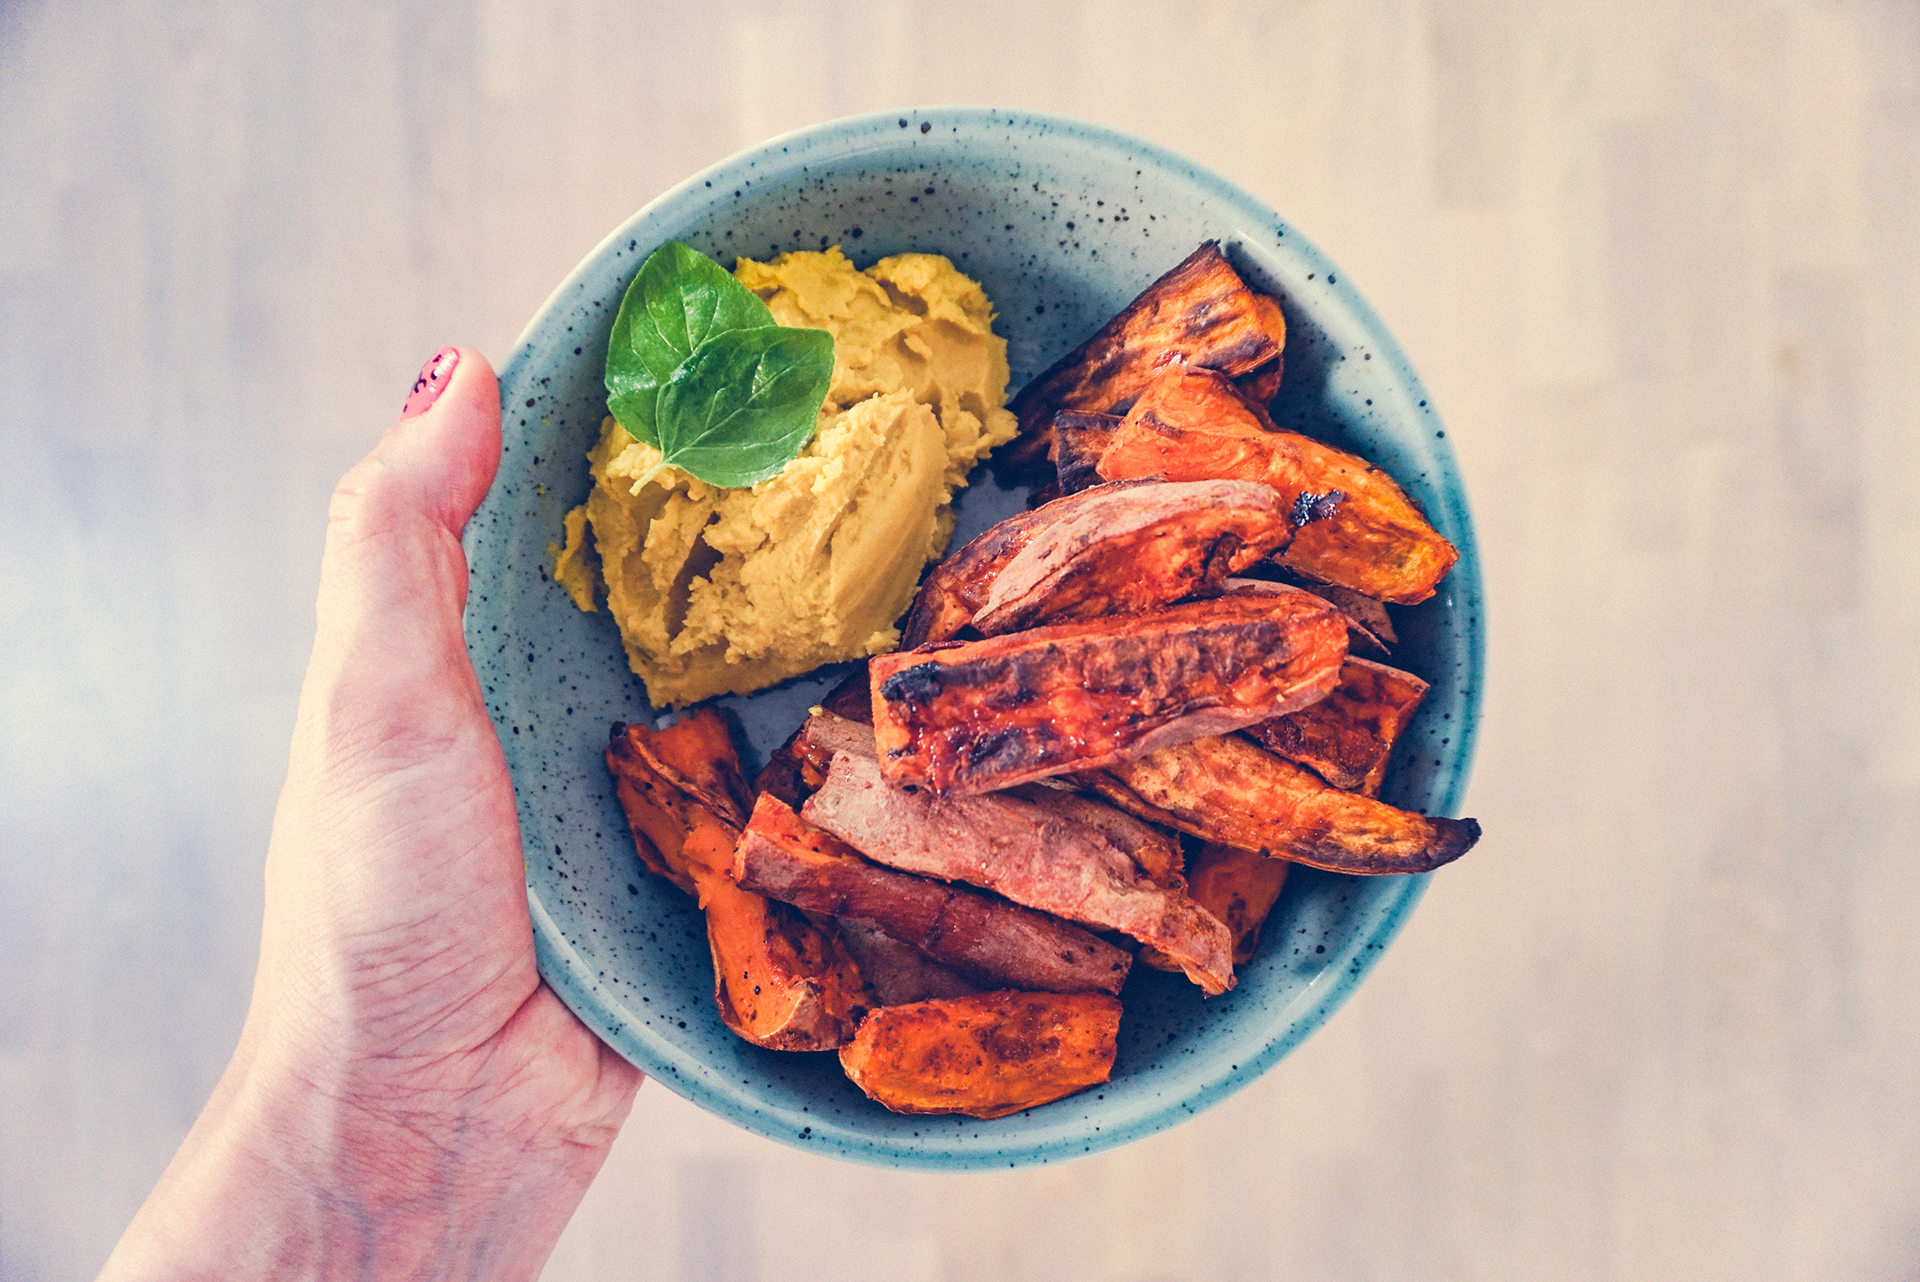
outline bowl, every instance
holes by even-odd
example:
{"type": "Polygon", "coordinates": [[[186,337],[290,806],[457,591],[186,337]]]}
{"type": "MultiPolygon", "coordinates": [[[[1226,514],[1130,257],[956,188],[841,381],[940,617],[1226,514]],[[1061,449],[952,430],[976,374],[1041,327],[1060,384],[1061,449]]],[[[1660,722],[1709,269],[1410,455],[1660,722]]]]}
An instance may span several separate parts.
{"type": "MultiPolygon", "coordinates": [[[[464,535],[472,577],[465,632],[515,785],[540,973],[589,1027],[663,1086],[737,1125],[788,1145],[874,1165],[936,1169],[1015,1167],[1087,1155],[1155,1133],[1221,1101],[1272,1067],[1337,1008],[1372,967],[1423,894],[1425,876],[1358,878],[1296,868],[1235,991],[1206,1001],[1186,979],[1138,967],[1127,984],[1116,1068],[1108,1085],[1000,1120],[896,1115],[863,1097],[831,1055],[769,1052],[737,1039],[717,1018],[704,927],[691,900],[641,870],[602,759],[609,723],[654,718],[607,614],[581,614],[549,579],[549,545],[589,488],[585,457],[606,411],[602,374],[609,329],[629,279],[654,247],[676,238],[722,261],[838,245],[862,267],[892,252],[939,251],[983,284],[998,309],[1016,390],[1205,240],[1217,239],[1254,288],[1278,295],[1287,319],[1286,369],[1274,419],[1382,464],[1417,500],[1462,556],[1434,599],[1397,613],[1396,662],[1429,679],[1433,688],[1398,749],[1384,798],[1403,807],[1451,815],[1466,786],[1474,744],[1484,653],[1480,574],[1467,502],[1443,425],[1405,355],[1344,273],[1274,212],[1224,179],[1167,150],[1099,126],[1054,116],[963,105],[867,115],[806,128],[723,161],[651,202],[598,246],[560,286],[526,329],[500,374],[505,434],[499,477],[464,535]]],[[[841,675],[840,668],[726,701],[750,775],[841,675]]],[[[958,498],[955,544],[1025,504],[1026,491],[998,484],[983,466],[958,498]]]]}

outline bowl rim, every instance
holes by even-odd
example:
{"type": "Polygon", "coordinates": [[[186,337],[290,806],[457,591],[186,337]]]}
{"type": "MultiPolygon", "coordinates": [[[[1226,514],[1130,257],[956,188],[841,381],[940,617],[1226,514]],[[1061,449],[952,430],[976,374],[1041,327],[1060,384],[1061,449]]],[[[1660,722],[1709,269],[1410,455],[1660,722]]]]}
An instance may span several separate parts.
{"type": "MultiPolygon", "coordinates": [[[[770,1108],[747,1088],[695,1062],[657,1033],[609,1018],[600,997],[596,966],[567,940],[530,878],[527,889],[538,968],[543,979],[587,1027],[670,1091],[741,1128],[800,1150],[879,1167],[930,1170],[999,1169],[1071,1159],[1120,1147],[1218,1104],[1264,1074],[1332,1016],[1366,977],[1424,895],[1431,873],[1367,880],[1394,883],[1391,892],[1371,907],[1366,926],[1329,951],[1324,968],[1292,1001],[1269,1016],[1275,1031],[1253,1054],[1189,1064],[1181,1069],[1181,1091],[1161,1094],[1122,1117],[1102,1114],[1103,1124],[1066,1145],[1059,1136],[1010,1137],[1006,1146],[944,1147],[929,1133],[908,1144],[807,1117],[810,1133],[801,1135],[782,1109],[770,1108]],[[842,1128],[854,1134],[834,1142],[842,1128]]],[[[1324,264],[1333,304],[1347,312],[1407,394],[1423,403],[1437,428],[1444,425],[1422,382],[1388,327],[1335,263],[1265,203],[1212,170],[1161,145],[1094,122],[1055,113],[975,104],[932,104],[861,113],[792,130],[714,162],[653,198],[604,237],[563,279],[521,331],[499,375],[503,407],[519,398],[542,346],[540,339],[614,256],[624,256],[640,225],[708,195],[708,188],[749,175],[756,183],[804,168],[809,157],[830,146],[833,162],[892,150],[903,120],[980,127],[1023,126],[1064,133],[1107,152],[1122,152],[1201,187],[1224,207],[1258,225],[1279,229],[1294,255],[1324,264]]],[[[1473,607],[1464,638],[1465,686],[1452,766],[1430,809],[1437,814],[1456,814],[1470,779],[1477,743],[1485,674],[1485,601],[1471,508],[1450,442],[1442,437],[1429,445],[1437,471],[1430,488],[1444,499],[1460,555],[1449,582],[1473,607]]],[[[468,555],[476,522],[469,522],[468,555]]]]}

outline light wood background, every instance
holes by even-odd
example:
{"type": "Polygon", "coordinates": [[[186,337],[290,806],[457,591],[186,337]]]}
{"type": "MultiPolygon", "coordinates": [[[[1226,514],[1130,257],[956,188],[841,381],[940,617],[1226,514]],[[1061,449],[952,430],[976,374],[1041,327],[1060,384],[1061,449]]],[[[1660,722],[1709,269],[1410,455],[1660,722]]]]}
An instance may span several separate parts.
{"type": "Polygon", "coordinates": [[[957,1177],[877,1173],[753,1141],[651,1086],[548,1269],[548,1278],[937,1282],[1237,1279],[1892,1279],[1920,1275],[1920,412],[1920,8],[1902,3],[1434,0],[1251,4],[433,2],[314,5],[0,0],[0,1162],[0,1278],[80,1278],[96,1268],[200,1106],[236,1036],[254,959],[262,853],[306,650],[327,491],[391,420],[418,365],[440,343],[465,340],[501,360],[523,322],[600,235],[681,176],[776,131],[872,108],[976,100],[1088,116],[1183,151],[1270,201],[1352,273],[1422,369],[1463,461],[1483,538],[1492,635],[1482,751],[1469,804],[1489,836],[1437,882],[1408,929],[1349,1007],[1265,1080],[1176,1132],[1062,1169],[957,1177]]]}

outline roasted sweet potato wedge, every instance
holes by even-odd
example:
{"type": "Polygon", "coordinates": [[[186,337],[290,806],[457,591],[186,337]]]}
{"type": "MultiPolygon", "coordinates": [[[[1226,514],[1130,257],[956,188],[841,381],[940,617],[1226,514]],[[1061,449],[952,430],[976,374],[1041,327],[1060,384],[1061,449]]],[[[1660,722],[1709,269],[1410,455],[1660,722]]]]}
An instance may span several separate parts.
{"type": "Polygon", "coordinates": [[[1281,353],[1272,362],[1236,379],[1236,386],[1249,401],[1262,406],[1272,401],[1277,394],[1283,377],[1286,328],[1284,316],[1278,300],[1266,295],[1255,294],[1255,306],[1261,324],[1281,353]]]}
{"type": "Polygon", "coordinates": [[[902,630],[902,650],[952,639],[970,626],[997,574],[1034,537],[1057,521],[1069,519],[1086,504],[1099,502],[1108,495],[1157,483],[1146,478],[1098,486],[1004,519],[988,529],[934,567],[920,587],[902,630]]]}
{"type": "Polygon", "coordinates": [[[1006,795],[1023,798],[1067,819],[1094,829],[1130,857],[1142,876],[1162,888],[1184,889],[1184,855],[1179,841],[1166,832],[1108,804],[1073,791],[1057,781],[1041,781],[1006,789],[1006,795]]]}
{"type": "Polygon", "coordinates": [[[688,842],[689,862],[703,871],[697,878],[716,975],[716,1002],[726,1025],[746,1040],[769,1049],[799,1051],[826,1050],[844,1044],[877,1001],[836,932],[815,924],[790,906],[738,888],[727,874],[734,842],[717,825],[698,829],[688,842]]]}
{"type": "MultiPolygon", "coordinates": [[[[1188,894],[1227,926],[1234,938],[1234,960],[1236,967],[1251,961],[1257,949],[1261,928],[1281,893],[1290,862],[1210,842],[1202,844],[1187,864],[1188,894]]],[[[1141,963],[1163,971],[1179,971],[1177,963],[1156,949],[1143,948],[1137,956],[1141,963]]]]}
{"type": "Polygon", "coordinates": [[[1234,578],[1221,583],[1222,591],[1302,590],[1322,598],[1340,610],[1348,626],[1350,652],[1385,658],[1390,657],[1392,645],[1397,644],[1398,638],[1383,603],[1353,591],[1327,584],[1310,581],[1279,583],[1266,579],[1234,578]]]}
{"type": "Polygon", "coordinates": [[[1279,561],[1304,575],[1386,601],[1409,605],[1427,599],[1459,554],[1430,524],[1390,476],[1365,460],[1296,433],[1272,431],[1226,378],[1211,370],[1165,369],[1143,390],[1101,458],[1097,471],[1105,479],[1154,476],[1176,479],[1226,477],[1267,482],[1280,492],[1299,528],[1279,561]]]}
{"type": "Polygon", "coordinates": [[[898,1006],[872,1012],[839,1057],[847,1075],[866,1094],[892,1111],[903,1113],[958,1113],[989,1120],[1037,1107],[1108,1080],[1116,1054],[1121,1005],[1106,994],[993,992],[898,1006]]]}
{"type": "Polygon", "coordinates": [[[889,1007],[933,999],[967,995],[982,991],[982,987],[955,970],[937,963],[920,951],[874,927],[847,919],[836,922],[841,940],[871,986],[880,1006],[889,1007]]]}
{"type": "Polygon", "coordinates": [[[1211,841],[1338,872],[1368,874],[1427,872],[1460,856],[1479,839],[1478,821],[1424,816],[1330,786],[1311,771],[1280,758],[1240,735],[1225,735],[1174,746],[1079,778],[1099,795],[1142,817],[1211,841]]]}
{"type": "Polygon", "coordinates": [[[824,1050],[843,1044],[875,998],[835,933],[812,925],[798,910],[740,889],[731,879],[734,848],[741,830],[732,790],[744,787],[736,754],[719,713],[705,708],[664,731],[616,724],[606,756],[643,863],[696,896],[704,913],[715,972],[715,1002],[727,1027],[754,1044],[784,1050],[824,1050]]]}
{"type": "Polygon", "coordinates": [[[1058,992],[1097,991],[1118,994],[1130,966],[1131,956],[1082,928],[986,894],[873,864],[836,837],[808,823],[778,799],[763,794],[734,853],[733,879],[739,886],[809,911],[876,927],[987,986],[1058,992]]]}
{"type": "Polygon", "coordinates": [[[949,796],[985,792],[1060,773],[1092,769],[1172,744],[1253,724],[1309,704],[1333,687],[1346,654],[1347,629],[1336,609],[1310,594],[1244,593],[1178,605],[1141,615],[1058,624],[1009,635],[881,656],[870,663],[876,740],[888,781],[949,796]]]}
{"type": "Polygon", "coordinates": [[[717,711],[707,708],[686,716],[662,731],[616,724],[616,738],[624,731],[624,750],[637,756],[690,800],[703,805],[737,828],[745,824],[752,800],[725,720],[717,711]]]}
{"type": "Polygon", "coordinates": [[[1289,512],[1275,490],[1261,482],[1219,480],[1149,484],[1118,491],[1090,492],[1049,506],[1065,511],[1040,527],[994,574],[971,624],[982,636],[996,636],[1044,623],[1139,613],[1215,589],[1228,574],[1242,571],[1284,546],[1294,531],[1289,512]]]}
{"type": "Polygon", "coordinates": [[[1330,584],[1307,583],[1304,587],[1335,605],[1348,619],[1350,634],[1358,634],[1383,657],[1390,654],[1390,647],[1398,643],[1398,637],[1383,602],[1357,592],[1330,584]]]}
{"type": "Polygon", "coordinates": [[[1066,410],[1055,413],[1049,457],[1056,469],[1057,485],[1061,494],[1072,494],[1102,483],[1097,471],[1098,462],[1112,435],[1124,420],[1122,416],[1066,410]]]}
{"type": "Polygon", "coordinates": [[[1061,409],[1124,414],[1157,370],[1173,363],[1220,370],[1230,378],[1250,374],[1279,360],[1280,351],[1255,296],[1213,241],[1208,242],[1150,286],[1099,331],[1023,388],[1007,406],[1020,418],[1021,435],[994,454],[995,468],[1004,475],[1033,471],[1048,454],[1053,415],[1061,409]]]}
{"type": "MultiPolygon", "coordinates": [[[[824,777],[831,752],[812,760],[803,759],[800,742],[807,726],[804,722],[785,742],[771,753],[754,786],[754,794],[769,793],[793,807],[798,807],[824,777]]],[[[820,706],[840,718],[864,724],[871,720],[870,682],[863,664],[823,699],[820,706]]]]}
{"type": "Polygon", "coordinates": [[[711,817],[690,795],[670,782],[639,747],[652,732],[616,722],[612,726],[605,758],[615,783],[616,797],[628,821],[639,859],[649,872],[667,879],[690,896],[698,893],[685,859],[684,845],[696,822],[695,811],[701,811],[711,817]]]}
{"type": "MultiPolygon", "coordinates": [[[[1111,805],[1073,791],[1069,785],[1056,781],[1040,781],[1005,789],[1005,795],[1026,799],[1048,812],[1093,829],[1131,859],[1141,876],[1164,888],[1184,889],[1182,874],[1184,855],[1178,838],[1111,805]]],[[[810,775],[816,770],[823,780],[835,753],[843,751],[872,761],[877,756],[871,726],[855,723],[823,707],[814,711],[795,738],[796,748],[810,775]]],[[[809,795],[819,787],[817,783],[808,789],[809,795]]]]}
{"type": "Polygon", "coordinates": [[[1096,929],[1117,930],[1167,953],[1211,996],[1232,986],[1231,939],[1223,925],[1191,901],[1182,887],[1164,887],[1142,872],[1132,855],[1093,826],[1076,821],[1041,801],[1002,793],[976,797],[940,798],[924,790],[910,793],[887,785],[874,759],[844,752],[835,755],[826,783],[803,805],[802,817],[847,842],[875,862],[928,877],[965,882],[994,891],[1012,901],[1096,929]]]}
{"type": "Polygon", "coordinates": [[[1394,744],[1428,691],[1428,683],[1417,676],[1351,655],[1343,665],[1340,682],[1326,697],[1312,705],[1249,728],[1247,734],[1274,753],[1312,769],[1333,786],[1377,797],[1394,744]]]}

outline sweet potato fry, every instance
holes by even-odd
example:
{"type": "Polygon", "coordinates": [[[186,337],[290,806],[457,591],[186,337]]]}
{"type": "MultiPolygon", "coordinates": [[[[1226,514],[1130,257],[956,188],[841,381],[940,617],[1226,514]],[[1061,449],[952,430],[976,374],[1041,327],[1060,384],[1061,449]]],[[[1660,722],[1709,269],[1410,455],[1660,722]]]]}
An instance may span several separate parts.
{"type": "Polygon", "coordinates": [[[642,864],[652,873],[667,879],[688,895],[698,895],[683,852],[687,836],[695,825],[695,810],[705,811],[695,800],[664,777],[639,747],[648,731],[616,722],[612,726],[605,758],[615,783],[616,797],[626,817],[642,864]]]}
{"type": "Polygon", "coordinates": [[[1261,324],[1280,351],[1272,362],[1236,379],[1235,384],[1247,399],[1257,405],[1266,406],[1277,394],[1284,374],[1285,319],[1278,300],[1266,295],[1256,294],[1254,298],[1256,310],[1261,324]]]}
{"type": "Polygon", "coordinates": [[[1312,595],[1248,593],[1177,605],[1143,615],[1058,624],[1009,635],[881,656],[870,662],[876,742],[887,778],[896,785],[927,787],[942,795],[981,793],[1064,772],[1092,769],[1164,746],[1257,723],[1318,700],[1337,681],[1348,640],[1339,612],[1312,595]]]}
{"type": "Polygon", "coordinates": [[[1066,410],[1055,413],[1049,457],[1056,469],[1058,488],[1062,494],[1072,494],[1102,483],[1097,471],[1098,462],[1112,435],[1124,420],[1122,416],[1066,410]]]}
{"type": "Polygon", "coordinates": [[[994,891],[1012,901],[1096,929],[1115,929],[1174,956],[1186,974],[1212,996],[1231,988],[1231,939],[1223,925],[1191,901],[1183,887],[1162,886],[1140,870],[1133,857],[1098,830],[1036,800],[1007,794],[941,799],[924,790],[910,793],[887,785],[872,758],[844,752],[835,755],[826,783],[802,807],[803,818],[841,838],[875,862],[923,876],[965,882],[994,891]]]}
{"type": "Polygon", "coordinates": [[[741,829],[735,787],[745,796],[737,757],[719,712],[706,708],[664,731],[616,724],[606,758],[643,862],[697,897],[705,918],[715,974],[715,1001],[724,1022],[743,1039],[777,1050],[821,1050],[843,1045],[874,998],[835,932],[818,928],[791,907],[739,889],[731,879],[733,852],[741,829]]]}
{"type": "MultiPolygon", "coordinates": [[[[1187,864],[1187,881],[1191,897],[1226,925],[1234,938],[1234,960],[1236,967],[1253,960],[1264,921],[1280,895],[1290,862],[1210,842],[1203,844],[1187,864]]],[[[1137,959],[1143,964],[1164,971],[1179,971],[1178,964],[1157,949],[1142,948],[1137,959]]]]}
{"type": "Polygon", "coordinates": [[[993,456],[1001,474],[1033,470],[1048,453],[1053,415],[1061,409],[1124,414],[1158,369],[1175,363],[1220,370],[1231,378],[1250,374],[1276,361],[1281,353],[1255,298],[1214,242],[1208,242],[1159,279],[1101,329],[1021,390],[1008,405],[1021,421],[1020,436],[993,456]]]}
{"type": "Polygon", "coordinates": [[[1108,1080],[1116,1056],[1120,1001],[1104,994],[992,992],[892,1007],[872,1012],[839,1057],[846,1073],[870,1098],[899,1113],[958,1113],[989,1120],[1045,1104],[1108,1080]]]}
{"type": "Polygon", "coordinates": [[[1144,388],[1098,463],[1098,473],[1105,479],[1152,476],[1179,479],[1226,477],[1262,481],[1276,488],[1292,510],[1297,532],[1279,561],[1302,574],[1382,600],[1404,604],[1425,600],[1457,559],[1457,552],[1430,524],[1389,475],[1360,458],[1296,433],[1272,431],[1225,377],[1209,370],[1167,369],[1144,388]]]}
{"type": "Polygon", "coordinates": [[[1131,963],[1130,955],[1077,926],[986,894],[873,864],[832,835],[807,823],[774,796],[762,796],[734,853],[733,879],[739,886],[809,911],[872,926],[989,986],[1053,992],[1119,992],[1131,963]]]}
{"type": "MultiPolygon", "coordinates": [[[[807,726],[805,722],[778,748],[771,753],[754,786],[754,794],[769,793],[793,807],[798,807],[824,777],[831,751],[810,759],[803,759],[800,741],[807,726]]],[[[863,664],[822,700],[821,707],[841,718],[863,724],[871,720],[871,699],[868,675],[863,664]]]]}
{"type": "Polygon", "coordinates": [[[981,986],[952,969],[932,960],[919,950],[871,926],[845,919],[836,923],[841,940],[872,987],[879,1005],[887,1008],[931,999],[968,995],[982,991],[981,986]]]}
{"type": "Polygon", "coordinates": [[[1383,602],[1346,589],[1318,582],[1278,583],[1271,580],[1234,578],[1221,583],[1222,591],[1255,591],[1302,590],[1324,599],[1341,611],[1348,627],[1350,653],[1358,652],[1383,658],[1391,656],[1390,648],[1398,639],[1383,602]]]}
{"type": "Polygon", "coordinates": [[[998,570],[987,587],[971,625],[983,636],[995,636],[1046,623],[1138,613],[1214,589],[1228,574],[1242,571],[1282,547],[1294,533],[1289,512],[1271,487],[1259,482],[1219,481],[1154,483],[1120,491],[1084,492],[1085,499],[1063,500],[1049,506],[1065,511],[1039,528],[998,570]]]}
{"type": "Polygon", "coordinates": [[[823,782],[835,751],[851,749],[872,756],[871,701],[865,670],[857,674],[856,702],[843,696],[851,684],[840,687],[772,754],[757,783],[758,792],[776,797],[796,810],[823,782]]]}
{"type": "Polygon", "coordinates": [[[1005,791],[1006,795],[1023,798],[1076,823],[1091,827],[1131,858],[1141,875],[1156,885],[1167,889],[1184,890],[1184,856],[1179,841],[1160,829],[1110,805],[1070,790],[1066,784],[1050,780],[1020,785],[1005,791]]]}
{"type": "Polygon", "coordinates": [[[1155,484],[1154,480],[1138,479],[1112,485],[1098,486],[1007,518],[995,524],[937,565],[922,583],[902,630],[902,650],[949,640],[968,628],[1000,569],[1033,538],[1057,521],[1069,519],[1085,505],[1128,489],[1155,484]]]}
{"type": "Polygon", "coordinates": [[[1428,683],[1409,673],[1350,656],[1343,665],[1340,682],[1327,696],[1313,705],[1249,728],[1247,734],[1274,753],[1314,770],[1333,786],[1376,797],[1395,741],[1413,716],[1428,689],[1428,683]]]}
{"type": "Polygon", "coordinates": [[[1305,589],[1323,597],[1342,611],[1348,620],[1350,632],[1361,634],[1382,657],[1390,654],[1390,647],[1399,642],[1387,610],[1381,601],[1354,591],[1330,584],[1306,583],[1305,589]]]}
{"type": "Polygon", "coordinates": [[[752,800],[725,720],[717,711],[707,708],[683,717],[672,726],[659,731],[616,724],[616,736],[625,738],[623,749],[644,761],[653,771],[692,801],[704,806],[737,828],[745,824],[752,800]]]}
{"type": "Polygon", "coordinates": [[[1280,758],[1239,735],[1225,735],[1166,748],[1079,778],[1092,791],[1139,816],[1211,841],[1338,872],[1372,874],[1425,872],[1459,857],[1479,839],[1478,821],[1424,816],[1332,787],[1307,769],[1280,758]]]}
{"type": "Polygon", "coordinates": [[[705,873],[697,878],[716,975],[716,1001],[725,1024],[744,1039],[768,1049],[802,1051],[830,1049],[845,1043],[876,999],[836,933],[814,924],[792,907],[735,887],[725,872],[733,847],[730,837],[715,825],[698,829],[688,842],[690,861],[705,873]]]}
{"type": "Polygon", "coordinates": [[[1066,496],[1057,479],[1044,481],[1030,492],[1026,504],[1027,509],[1036,509],[1054,500],[1066,496]]]}
{"type": "MultiPolygon", "coordinates": [[[[1184,857],[1179,841],[1164,831],[1108,804],[1074,791],[1068,784],[1053,780],[1042,780],[1004,790],[1004,795],[1026,799],[1047,812],[1095,830],[1114,847],[1128,856],[1143,877],[1160,887],[1178,890],[1184,888],[1182,873],[1184,857]]],[[[814,711],[795,738],[796,751],[823,780],[835,752],[845,752],[872,762],[878,758],[871,725],[857,724],[823,707],[814,711]]]]}

